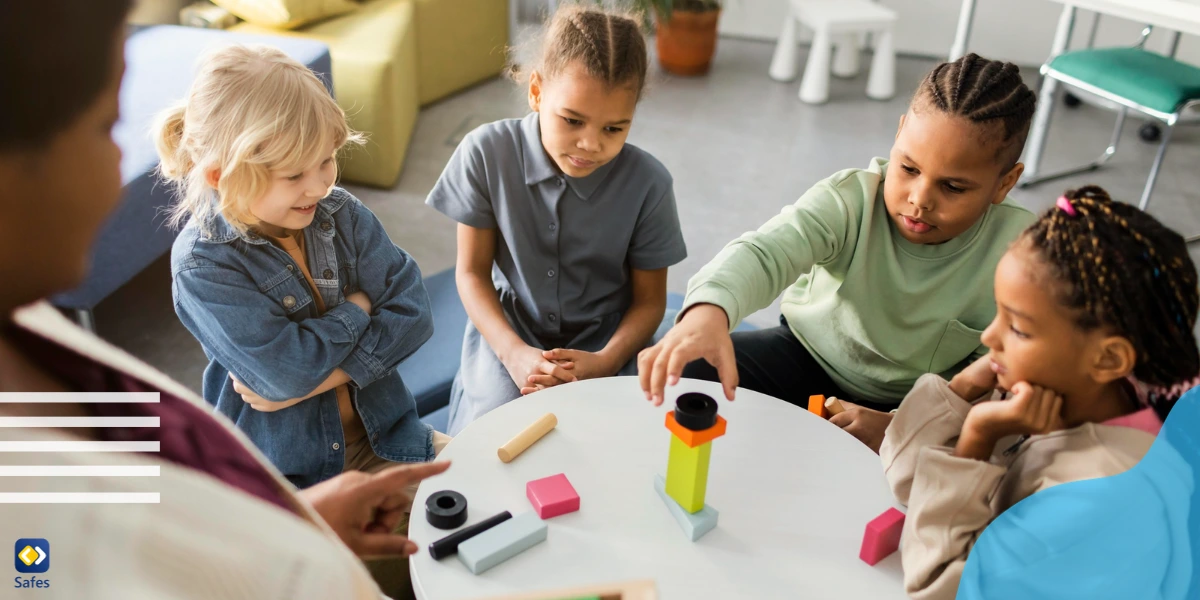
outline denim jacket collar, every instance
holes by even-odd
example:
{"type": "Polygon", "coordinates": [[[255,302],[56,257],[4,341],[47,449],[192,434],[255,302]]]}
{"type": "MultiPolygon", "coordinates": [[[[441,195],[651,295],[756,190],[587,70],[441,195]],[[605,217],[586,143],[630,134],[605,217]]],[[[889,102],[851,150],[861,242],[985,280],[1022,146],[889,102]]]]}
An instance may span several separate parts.
{"type": "MultiPolygon", "coordinates": [[[[223,216],[217,214],[200,229],[205,233],[200,234],[202,241],[219,244],[228,243],[237,239],[249,244],[269,244],[267,240],[253,231],[241,232],[230,224],[223,216]]],[[[317,203],[316,215],[310,227],[314,226],[314,233],[328,237],[333,235],[333,215],[344,206],[351,196],[340,188],[334,188],[330,194],[317,203]]]]}

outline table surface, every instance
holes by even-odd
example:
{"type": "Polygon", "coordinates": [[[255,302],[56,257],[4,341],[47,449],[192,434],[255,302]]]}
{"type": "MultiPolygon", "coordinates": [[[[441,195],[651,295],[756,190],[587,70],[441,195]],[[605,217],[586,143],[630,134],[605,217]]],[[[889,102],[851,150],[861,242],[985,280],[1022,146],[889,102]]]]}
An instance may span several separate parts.
{"type": "Polygon", "coordinates": [[[668,402],[657,408],[645,400],[634,377],[589,380],[552,388],[501,406],[466,428],[440,455],[453,463],[446,473],[422,483],[416,495],[409,535],[422,549],[410,562],[413,583],[419,600],[450,600],[648,578],[655,579],[663,600],[701,598],[904,598],[899,552],[871,568],[857,557],[866,523],[896,504],[886,482],[879,457],[847,433],[805,410],[761,394],[739,388],[735,402],[726,401],[716,383],[685,380],[668,391],[668,402]],[[528,481],[564,472],[581,497],[581,510],[548,520],[548,540],[479,576],[474,576],[454,557],[435,562],[426,550],[429,543],[450,533],[428,525],[424,513],[425,498],[438,490],[451,489],[466,495],[470,525],[506,509],[516,515],[533,510],[524,493],[528,481]],[[653,488],[654,475],[665,473],[670,435],[663,420],[678,394],[696,390],[718,398],[720,414],[728,420],[727,434],[713,442],[706,502],[720,512],[718,527],[695,543],[688,541],[653,488]],[[556,414],[559,426],[508,465],[498,460],[496,449],[547,411],[556,414]]]}

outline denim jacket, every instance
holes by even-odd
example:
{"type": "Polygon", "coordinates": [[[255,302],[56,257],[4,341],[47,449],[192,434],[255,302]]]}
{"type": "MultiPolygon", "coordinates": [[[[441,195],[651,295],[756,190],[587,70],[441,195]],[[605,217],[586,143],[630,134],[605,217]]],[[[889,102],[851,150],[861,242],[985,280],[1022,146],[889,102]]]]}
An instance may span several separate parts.
{"type": "Polygon", "coordinates": [[[302,489],[342,473],[346,446],[334,389],[277,412],[261,412],[250,407],[233,388],[230,373],[266,400],[282,401],[310,394],[339,366],[351,377],[350,394],[365,427],[371,448],[382,458],[399,463],[433,460],[432,430],[418,419],[415,401],[395,368],[431,337],[434,328],[429,301],[417,263],[392,242],[373,213],[349,193],[337,187],[317,204],[314,222],[304,230],[310,272],[328,310],[320,315],[302,270],[285,251],[252,232],[241,234],[219,216],[202,228],[193,220],[183,229],[172,248],[173,298],[178,317],[200,342],[210,361],[203,378],[203,397],[221,413],[236,423],[290,481],[302,489]],[[345,300],[345,295],[362,290],[373,304],[371,315],[345,300]]]}

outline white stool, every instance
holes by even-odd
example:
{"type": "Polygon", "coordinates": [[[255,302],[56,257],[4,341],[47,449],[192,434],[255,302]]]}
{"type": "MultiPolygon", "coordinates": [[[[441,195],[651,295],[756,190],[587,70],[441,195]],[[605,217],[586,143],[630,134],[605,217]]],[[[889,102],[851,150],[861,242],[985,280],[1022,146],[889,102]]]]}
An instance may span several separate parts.
{"type": "Polygon", "coordinates": [[[801,24],[813,30],[815,34],[799,90],[799,100],[812,104],[819,104],[828,100],[831,69],[839,76],[852,77],[858,73],[858,35],[868,32],[874,33],[875,48],[866,90],[867,97],[878,100],[887,100],[895,95],[895,61],[893,39],[893,26],[897,19],[897,12],[868,0],[790,0],[790,12],[784,23],[769,71],[771,78],[780,81],[791,81],[797,76],[797,25],[801,24]]]}

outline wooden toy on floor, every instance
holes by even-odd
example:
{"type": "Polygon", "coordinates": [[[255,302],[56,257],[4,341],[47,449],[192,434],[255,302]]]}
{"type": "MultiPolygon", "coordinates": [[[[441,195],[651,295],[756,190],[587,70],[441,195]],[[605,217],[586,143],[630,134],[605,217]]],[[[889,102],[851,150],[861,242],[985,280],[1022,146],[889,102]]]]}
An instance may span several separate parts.
{"type": "Polygon", "coordinates": [[[865,562],[873,566],[883,559],[898,550],[905,516],[901,511],[891,508],[867,524],[859,557],[865,562]]]}
{"type": "Polygon", "coordinates": [[[426,505],[427,521],[436,528],[450,530],[460,526],[466,522],[468,515],[467,510],[468,506],[466,498],[460,493],[449,490],[443,490],[432,494],[427,498],[426,505]]]}
{"type": "Polygon", "coordinates": [[[809,397],[808,410],[823,419],[828,419],[830,415],[826,408],[826,398],[822,395],[813,395],[809,397]]]}
{"type": "Polygon", "coordinates": [[[528,482],[527,487],[527,497],[537,513],[543,520],[579,510],[581,499],[565,475],[560,473],[552,476],[528,482]]]}
{"type": "Polygon", "coordinates": [[[653,580],[646,579],[608,584],[592,585],[535,592],[528,592],[485,599],[488,600],[581,600],[587,598],[598,598],[602,600],[655,600],[659,597],[653,580]]]}
{"type": "Polygon", "coordinates": [[[438,560],[457,553],[460,544],[510,519],[513,515],[508,511],[504,511],[485,520],[455,532],[430,544],[429,549],[431,555],[434,559],[438,560]]]}
{"type": "Polygon", "coordinates": [[[727,422],[718,415],[716,400],[704,394],[688,393],[677,398],[675,411],[666,415],[666,428],[672,432],[666,478],[656,477],[656,487],[678,523],[693,542],[716,526],[718,512],[704,504],[706,492],[712,440],[725,434],[727,422]]]}
{"type": "Polygon", "coordinates": [[[824,406],[829,416],[837,415],[845,411],[845,407],[837,397],[830,397],[825,401],[824,406]]]}
{"type": "Polygon", "coordinates": [[[557,417],[552,413],[547,413],[499,448],[497,454],[502,462],[509,463],[549,432],[557,426],[557,417]]]}
{"type": "Polygon", "coordinates": [[[547,524],[535,513],[529,512],[508,520],[460,544],[458,548],[458,558],[473,574],[478,575],[545,540],[547,536],[547,524]]]}

